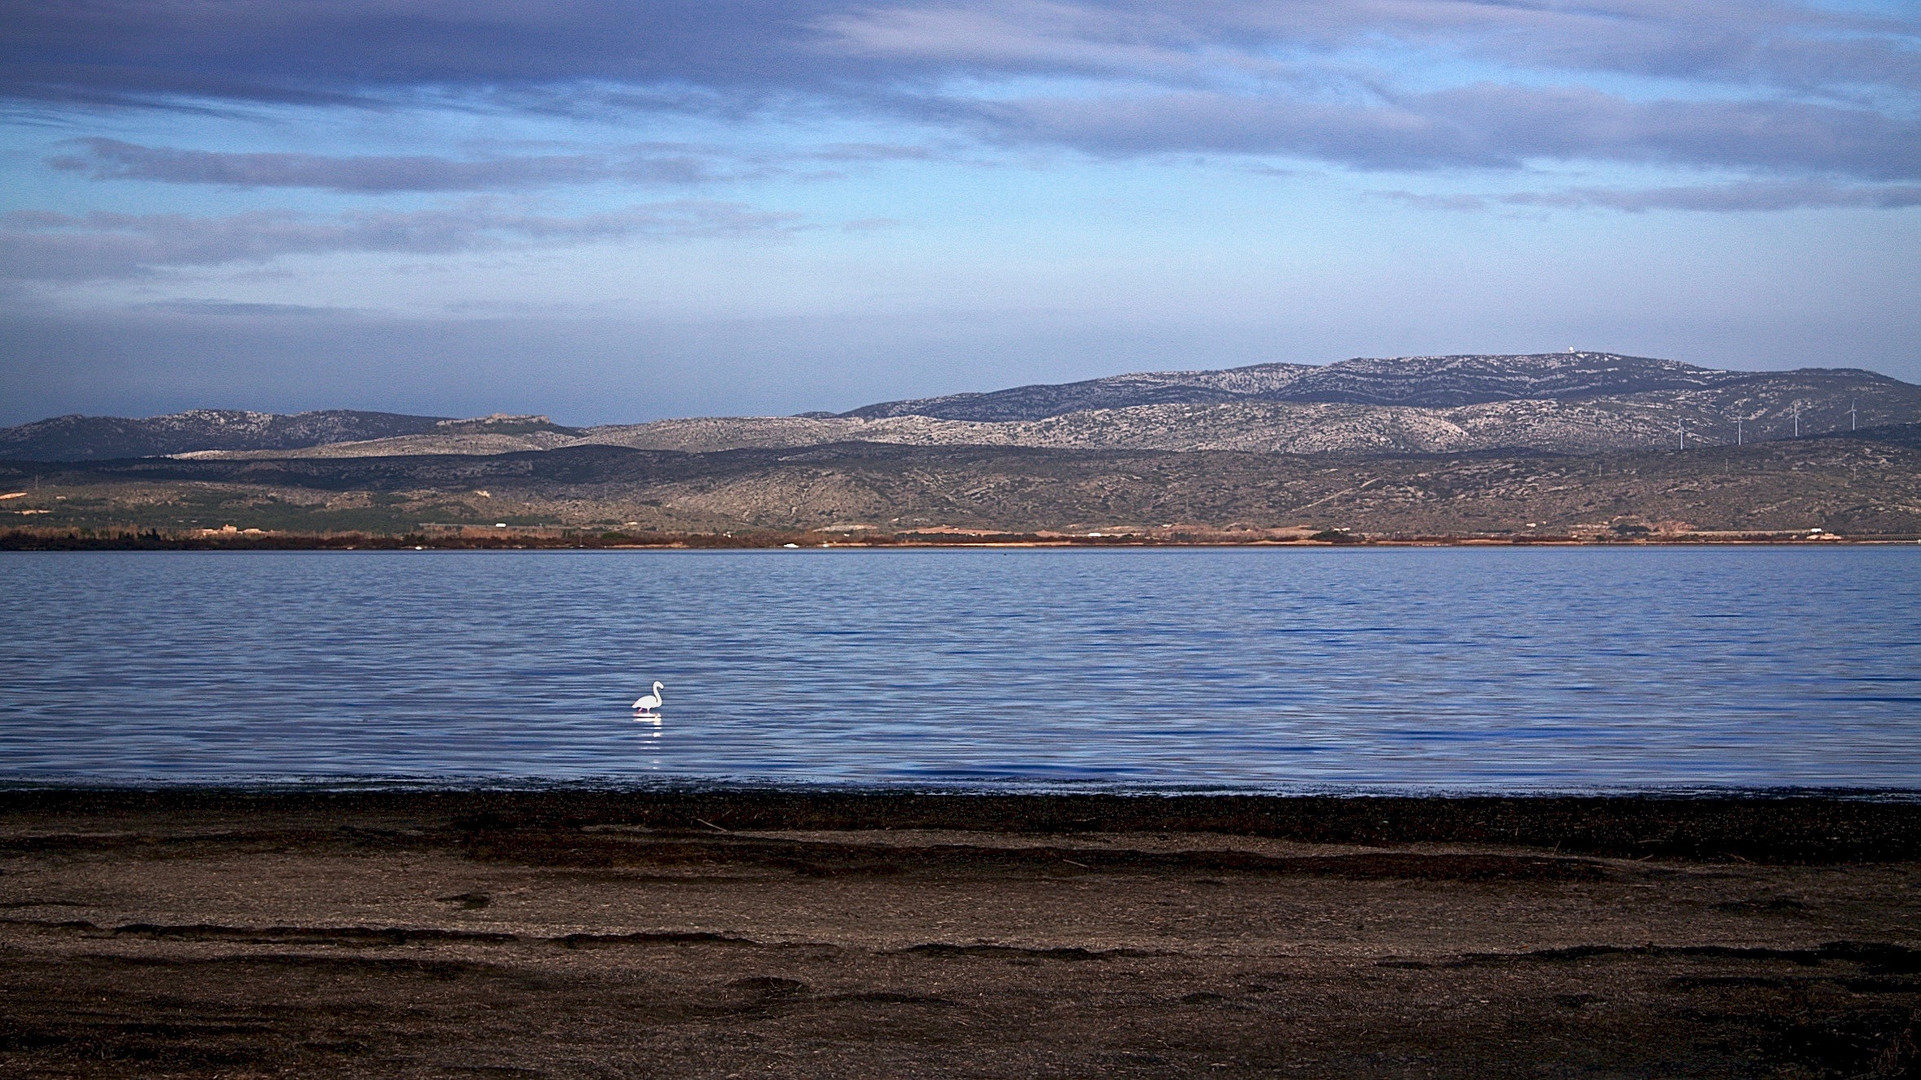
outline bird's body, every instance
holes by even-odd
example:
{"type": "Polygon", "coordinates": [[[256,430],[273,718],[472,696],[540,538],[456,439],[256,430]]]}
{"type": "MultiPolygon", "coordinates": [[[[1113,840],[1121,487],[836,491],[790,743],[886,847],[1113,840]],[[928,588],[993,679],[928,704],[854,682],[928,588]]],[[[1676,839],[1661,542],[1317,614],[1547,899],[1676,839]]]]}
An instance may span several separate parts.
{"type": "Polygon", "coordinates": [[[652,692],[637,699],[633,704],[637,719],[648,718],[654,718],[662,703],[663,682],[655,681],[652,685],[652,692]]]}

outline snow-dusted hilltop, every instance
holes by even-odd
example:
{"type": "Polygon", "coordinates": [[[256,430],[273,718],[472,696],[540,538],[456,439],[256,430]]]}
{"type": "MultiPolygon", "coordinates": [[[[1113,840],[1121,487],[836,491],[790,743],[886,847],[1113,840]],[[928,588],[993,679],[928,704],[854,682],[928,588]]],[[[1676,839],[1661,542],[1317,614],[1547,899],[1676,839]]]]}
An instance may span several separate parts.
{"type": "Polygon", "coordinates": [[[0,431],[0,459],[80,460],[177,454],[264,457],[358,457],[503,454],[591,444],[689,452],[803,447],[848,442],[942,446],[998,446],[1098,450],[1423,453],[1518,449],[1590,454],[1668,446],[1754,442],[1921,421],[1921,388],[1860,368],[1812,368],[1773,373],[1714,370],[1673,361],[1591,352],[1518,355],[1470,355],[1348,360],[1325,366],[1266,364],[1227,370],[1135,373],[1084,381],[875,404],[845,413],[776,417],[709,417],[577,429],[555,426],[544,417],[498,416],[469,420],[348,412],[271,414],[201,411],[141,420],[63,417],[0,431]]]}
{"type": "Polygon", "coordinates": [[[143,419],[66,415],[0,430],[0,458],[19,460],[92,460],[163,455],[201,449],[292,449],[356,439],[383,438],[431,430],[439,418],[372,412],[334,410],[287,415],[247,411],[200,409],[143,419]]]}
{"type": "MultiPolygon", "coordinates": [[[[160,456],[203,451],[289,451],[327,445],[421,435],[519,437],[554,431],[570,438],[579,432],[557,427],[541,416],[497,416],[468,420],[378,412],[331,410],[292,414],[202,409],[141,419],[66,415],[0,430],[0,460],[71,461],[160,456]]],[[[502,445],[504,450],[525,448],[517,445],[502,445]]]]}
{"type": "Polygon", "coordinates": [[[1268,364],[1225,370],[1137,373],[1064,384],[1032,385],[998,391],[881,403],[862,407],[840,415],[863,418],[915,415],[945,419],[989,421],[1036,420],[1080,411],[1160,404],[1203,404],[1236,401],[1367,404],[1441,408],[1509,400],[1562,399],[1709,387],[1766,374],[1712,370],[1675,361],[1595,352],[1541,354],[1423,356],[1385,359],[1360,357],[1324,366],[1268,364]]]}

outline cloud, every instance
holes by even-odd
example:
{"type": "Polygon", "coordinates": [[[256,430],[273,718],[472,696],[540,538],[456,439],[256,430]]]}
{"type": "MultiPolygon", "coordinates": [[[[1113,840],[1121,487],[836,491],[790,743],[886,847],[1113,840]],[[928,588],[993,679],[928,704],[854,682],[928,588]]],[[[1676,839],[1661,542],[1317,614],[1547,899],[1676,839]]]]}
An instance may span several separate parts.
{"type": "Polygon", "coordinates": [[[126,179],[242,187],[312,188],[355,193],[479,191],[618,181],[633,183],[692,184],[719,178],[711,155],[699,155],[681,147],[616,155],[597,153],[457,160],[429,155],[393,156],[332,156],[292,153],[230,153],[142,146],[110,138],[76,139],[80,152],[60,155],[48,160],[55,169],[86,174],[95,179],[126,179]]]}
{"type": "Polygon", "coordinates": [[[1921,184],[1847,186],[1821,181],[1800,182],[1753,182],[1637,189],[1583,187],[1548,193],[1526,193],[1504,196],[1499,201],[1511,205],[1609,208],[1634,212],[1661,209],[1726,212],[1745,211],[1772,211],[1812,208],[1862,208],[1885,209],[1921,206],[1921,184]]]}
{"type": "Polygon", "coordinates": [[[1099,154],[1121,155],[1202,151],[1303,156],[1363,169],[1516,168],[1532,160],[1604,160],[1802,172],[1821,171],[1874,179],[1921,178],[1921,124],[1865,109],[1791,102],[1662,101],[1638,102],[1588,89],[1478,85],[1363,104],[1195,92],[1093,99],[1053,98],[979,107],[976,122],[983,134],[1010,140],[1068,145],[1099,154]]]}
{"type": "MultiPolygon", "coordinates": [[[[1196,91],[946,105],[940,110],[990,141],[1070,147],[1103,156],[1199,152],[1294,156],[1364,169],[1516,168],[1535,160],[1602,160],[1891,180],[1921,179],[1921,123],[1860,107],[1796,102],[1634,101],[1588,89],[1477,84],[1438,92],[1353,102],[1196,91]]],[[[297,153],[236,153],[149,146],[90,137],[47,163],[98,180],[133,180],[255,188],[310,188],[352,193],[499,191],[598,183],[689,185],[787,172],[804,163],[871,163],[933,159],[947,153],[923,145],[835,144],[808,151],[739,156],[715,148],[668,144],[566,154],[455,159],[433,155],[337,156],[297,153]]]]}
{"type": "Polygon", "coordinates": [[[80,215],[18,211],[0,217],[0,273],[17,280],[83,280],[137,277],[166,268],[267,262],[286,255],[344,252],[392,252],[438,254],[517,246],[558,245],[635,238],[656,240],[788,233],[799,227],[798,215],[764,211],[736,203],[680,199],[573,217],[508,212],[484,203],[458,209],[393,212],[362,211],[327,217],[284,211],[257,211],[218,216],[94,212],[80,215]]]}
{"type": "Polygon", "coordinates": [[[657,0],[511,4],[493,0],[333,0],[327,3],[259,3],[252,0],[93,0],[86,5],[0,0],[0,94],[53,100],[154,102],[171,96],[242,100],[350,100],[410,91],[618,86],[676,92],[873,94],[903,80],[957,74],[981,79],[1013,73],[1100,73],[1140,80],[1240,79],[1276,69],[1282,56],[1310,62],[1333,55],[1423,54],[1442,65],[1464,57],[1531,71],[1591,71],[1797,88],[1921,87],[1921,15],[1850,13],[1804,0],[1601,0],[1501,4],[1482,0],[963,0],[657,0]]]}
{"type": "Polygon", "coordinates": [[[1464,194],[1439,195],[1401,190],[1389,190],[1372,193],[1377,197],[1420,209],[1455,211],[1476,211],[1486,209],[1489,205],[1489,199],[1480,195],[1464,194]]]}
{"type": "MultiPolygon", "coordinates": [[[[778,105],[797,115],[905,119],[999,143],[1068,147],[1111,156],[1197,151],[1296,157],[1363,169],[1508,168],[1538,160],[1600,160],[1753,171],[1768,178],[1921,179],[1921,13],[1904,4],[1876,13],[1807,0],[1299,0],[582,0],[538,5],[446,0],[354,0],[276,5],[242,0],[96,0],[82,5],[0,0],[0,97],[72,105],[206,106],[209,102],[353,102],[383,107],[460,103],[508,109],[748,116],[778,105]]],[[[612,180],[691,182],[717,167],[696,153],[570,154],[461,160],[423,156],[333,158],[296,154],[221,154],[95,141],[60,165],[103,177],[374,192],[483,190],[612,180]]]]}
{"type": "Polygon", "coordinates": [[[1664,209],[1711,212],[1743,212],[1830,208],[1892,209],[1921,206],[1921,184],[1848,185],[1824,181],[1745,181],[1720,184],[1648,188],[1578,187],[1549,192],[1523,192],[1490,197],[1474,195],[1434,195],[1400,191],[1381,192],[1382,197],[1425,209],[1472,211],[1497,206],[1612,209],[1636,213],[1664,209]]]}
{"type": "Polygon", "coordinates": [[[239,153],[145,146],[108,138],[71,139],[73,150],[47,159],[49,167],[99,180],[129,180],[251,188],[304,188],[358,194],[527,190],[555,186],[606,183],[686,186],[771,176],[831,164],[868,164],[939,159],[945,153],[930,146],[836,143],[809,150],[739,154],[718,147],[654,143],[617,150],[530,156],[503,155],[463,160],[431,155],[379,156],[335,156],[299,153],[239,153]]]}
{"type": "Polygon", "coordinates": [[[826,146],[806,154],[810,160],[827,162],[862,163],[901,161],[922,161],[933,160],[942,156],[940,150],[925,146],[861,143],[839,143],[826,146]]]}
{"type": "Polygon", "coordinates": [[[269,102],[363,102],[426,91],[506,90],[611,84],[656,87],[765,89],[809,85],[831,75],[807,44],[818,35],[807,22],[835,9],[833,4],[750,0],[584,0],[547,4],[515,4],[492,0],[331,0],[325,3],[260,3],[253,0],[102,0],[76,5],[48,5],[32,0],[0,0],[0,91],[18,98],[89,103],[165,103],[173,97],[269,102]]]}
{"type": "Polygon", "coordinates": [[[1172,5],[1164,12],[1143,11],[1124,5],[1073,4],[1043,1],[1018,3],[894,5],[824,16],[815,24],[831,36],[830,50],[841,54],[981,72],[1100,73],[1181,80],[1191,78],[1206,61],[1194,51],[1205,43],[1208,30],[1180,18],[1181,5],[1172,5]]]}
{"type": "Polygon", "coordinates": [[[1420,65],[1420,57],[1470,59],[1517,70],[1606,73],[1805,89],[1875,86],[1921,88],[1921,19],[1912,14],[1849,14],[1824,5],[1763,0],[1589,0],[1582,2],[1505,3],[1482,0],[1326,0],[1280,4],[1266,0],[1117,0],[1077,3],[1056,0],[978,0],[958,3],[878,4],[822,16],[815,24],[831,34],[833,47],[851,54],[972,71],[1102,72],[1187,83],[1199,72],[1238,79],[1248,74],[1291,70],[1282,57],[1311,62],[1318,57],[1388,55],[1420,65]]]}

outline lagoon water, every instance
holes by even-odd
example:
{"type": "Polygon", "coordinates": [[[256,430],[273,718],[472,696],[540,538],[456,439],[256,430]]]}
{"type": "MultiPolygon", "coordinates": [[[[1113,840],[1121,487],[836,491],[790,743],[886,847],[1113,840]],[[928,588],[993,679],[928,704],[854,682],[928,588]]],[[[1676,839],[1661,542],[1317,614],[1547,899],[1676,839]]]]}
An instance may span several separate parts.
{"type": "Polygon", "coordinates": [[[0,559],[0,781],[429,783],[738,781],[820,784],[1154,789],[1508,791],[1816,787],[1921,789],[1921,547],[1794,548],[919,550],[650,552],[10,553],[0,559]],[[661,723],[635,722],[628,704],[657,678],[667,685],[661,723]]]}

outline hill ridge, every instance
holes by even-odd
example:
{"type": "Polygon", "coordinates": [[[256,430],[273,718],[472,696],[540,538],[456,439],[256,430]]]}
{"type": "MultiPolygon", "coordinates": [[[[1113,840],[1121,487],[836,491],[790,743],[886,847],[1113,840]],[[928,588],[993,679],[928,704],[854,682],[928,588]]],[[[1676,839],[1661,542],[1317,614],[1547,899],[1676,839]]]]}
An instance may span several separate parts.
{"type": "Polygon", "coordinates": [[[1578,351],[1540,354],[1466,354],[1352,359],[1325,366],[1274,363],[1219,370],[1137,372],[1075,382],[882,403],[844,412],[784,417],[705,417],[580,428],[563,427],[540,415],[457,419],[335,410],[286,415],[230,410],[195,410],[140,420],[66,415],[0,431],[0,458],[50,461],[155,456],[258,457],[372,457],[438,454],[491,455],[595,444],[696,452],[753,447],[795,447],[852,441],[918,445],[980,445],[1121,450],[1414,453],[1517,449],[1589,454],[1673,445],[1762,441],[1870,425],[1921,421],[1921,388],[1859,367],[1763,372],[1712,369],[1670,360],[1578,351]]]}
{"type": "Polygon", "coordinates": [[[877,403],[836,415],[855,419],[919,415],[942,419],[996,421],[1037,420],[1092,409],[1158,404],[1203,404],[1238,400],[1387,405],[1442,408],[1509,400],[1557,400],[1707,387],[1765,373],[1705,368],[1671,360],[1578,350],[1564,353],[1502,354],[1441,354],[1386,358],[1353,358],[1322,366],[1274,363],[1214,371],[1139,372],[1062,384],[1034,384],[994,391],[877,403]]]}
{"type": "Polygon", "coordinates": [[[573,528],[629,537],[650,531],[719,533],[739,529],[873,533],[944,529],[1175,537],[1183,530],[1337,529],[1376,535],[1634,536],[1657,532],[1812,530],[1913,540],[1921,533],[1921,423],[1748,445],[1579,455],[1503,452],[1436,454],[1298,454],[1234,451],[1193,452],[849,443],[691,453],[587,444],[510,454],[253,461],[166,458],[39,465],[0,462],[0,481],[21,489],[4,513],[37,530],[94,529],[357,531],[397,535],[432,529],[573,528]]]}
{"type": "Polygon", "coordinates": [[[385,438],[430,432],[446,418],[361,410],[318,410],[286,415],[248,410],[194,409],[145,418],[107,417],[67,414],[0,430],[0,458],[19,460],[95,460],[166,455],[196,450],[287,450],[355,440],[385,438]]]}

